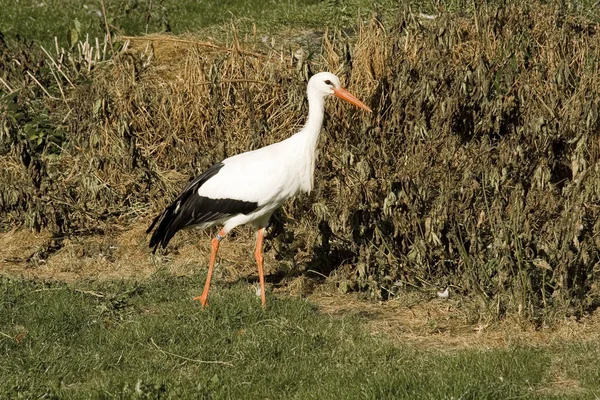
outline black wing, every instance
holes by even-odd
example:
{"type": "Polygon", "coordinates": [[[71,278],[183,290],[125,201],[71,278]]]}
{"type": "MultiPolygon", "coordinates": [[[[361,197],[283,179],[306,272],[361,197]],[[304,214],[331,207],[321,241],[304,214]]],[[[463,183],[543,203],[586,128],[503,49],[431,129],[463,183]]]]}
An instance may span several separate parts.
{"type": "Polygon", "coordinates": [[[150,233],[158,222],[158,226],[150,239],[149,247],[155,252],[159,245],[165,248],[176,232],[188,226],[217,220],[227,216],[238,214],[247,214],[259,208],[257,203],[233,199],[214,199],[198,195],[198,189],[211,178],[217,174],[224,164],[218,163],[211,167],[187,185],[174,202],[170,205],[159,215],[153,221],[145,233],[150,233]]]}

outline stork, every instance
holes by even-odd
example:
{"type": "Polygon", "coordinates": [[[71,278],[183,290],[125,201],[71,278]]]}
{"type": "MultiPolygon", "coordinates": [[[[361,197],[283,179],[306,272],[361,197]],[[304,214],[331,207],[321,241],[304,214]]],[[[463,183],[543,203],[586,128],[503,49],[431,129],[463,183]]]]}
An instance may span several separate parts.
{"type": "Polygon", "coordinates": [[[323,72],[313,75],[306,86],[309,108],[308,118],[303,128],[291,137],[274,144],[230,157],[212,166],[188,184],[173,202],[155,219],[145,233],[150,233],[156,227],[148,245],[155,253],[159,246],[165,247],[178,230],[189,227],[206,228],[215,225],[224,226],[212,240],[208,273],[202,294],[194,299],[199,301],[204,308],[207,304],[209,288],[220,242],[232,229],[240,225],[252,222],[257,231],[255,254],[258,269],[262,307],[266,307],[263,264],[263,241],[265,229],[271,216],[285,201],[301,192],[311,192],[313,181],[317,144],[324,116],[325,98],[333,95],[367,111],[371,109],[341,86],[338,76],[328,72],[323,72]]]}

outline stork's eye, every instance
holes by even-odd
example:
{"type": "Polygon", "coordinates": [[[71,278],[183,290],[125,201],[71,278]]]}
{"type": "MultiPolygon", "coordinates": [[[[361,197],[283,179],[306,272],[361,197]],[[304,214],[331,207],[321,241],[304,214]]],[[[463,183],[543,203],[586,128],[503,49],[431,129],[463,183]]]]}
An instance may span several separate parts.
{"type": "Polygon", "coordinates": [[[331,87],[332,83],[330,80],[328,80],[323,81],[328,85],[330,85],[331,87]]]}

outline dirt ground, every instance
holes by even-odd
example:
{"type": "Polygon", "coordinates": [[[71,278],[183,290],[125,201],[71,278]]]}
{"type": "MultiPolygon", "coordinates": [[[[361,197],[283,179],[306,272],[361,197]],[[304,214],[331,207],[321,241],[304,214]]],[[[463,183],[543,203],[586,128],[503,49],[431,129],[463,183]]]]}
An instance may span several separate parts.
{"type": "MultiPolygon", "coordinates": [[[[319,282],[305,274],[276,280],[266,277],[275,296],[304,296],[319,307],[321,312],[336,316],[355,315],[362,319],[374,335],[383,335],[391,340],[420,347],[449,351],[467,348],[495,348],[518,344],[546,345],[575,340],[600,340],[600,314],[596,313],[580,320],[563,319],[550,326],[536,326],[515,318],[506,318],[502,321],[487,321],[477,315],[476,306],[471,301],[452,294],[446,299],[438,298],[435,293],[401,293],[392,300],[378,302],[364,299],[357,293],[341,294],[335,276],[319,282]]],[[[207,268],[211,232],[188,231],[179,233],[172,241],[167,253],[154,255],[148,250],[144,224],[128,229],[116,230],[112,234],[84,236],[73,239],[52,238],[50,234],[20,230],[0,234],[0,274],[28,278],[74,282],[85,280],[124,279],[143,279],[158,271],[165,271],[177,275],[190,275],[207,268]]],[[[258,278],[253,255],[254,247],[254,235],[248,230],[242,229],[222,243],[214,280],[227,282],[246,281],[254,285],[258,278]]],[[[277,264],[272,251],[265,254],[265,272],[273,277],[277,264]]]]}

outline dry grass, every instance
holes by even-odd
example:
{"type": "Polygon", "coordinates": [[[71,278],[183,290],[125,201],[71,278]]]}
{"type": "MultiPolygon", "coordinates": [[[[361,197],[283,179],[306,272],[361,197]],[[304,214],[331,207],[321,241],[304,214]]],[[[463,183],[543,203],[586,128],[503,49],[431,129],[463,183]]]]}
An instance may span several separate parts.
{"type": "Polygon", "coordinates": [[[552,395],[573,396],[586,394],[587,392],[578,379],[574,379],[569,372],[569,366],[565,364],[561,358],[557,357],[552,359],[552,364],[548,373],[551,378],[549,379],[549,383],[542,388],[538,389],[537,392],[546,395],[552,395]]]}
{"type": "MultiPolygon", "coordinates": [[[[516,318],[507,318],[501,321],[472,321],[476,313],[471,312],[477,305],[470,304],[471,300],[463,298],[440,299],[408,293],[391,300],[383,302],[366,301],[355,294],[341,294],[318,292],[308,297],[318,306],[321,311],[338,317],[353,315],[361,317],[374,335],[381,335],[397,343],[407,344],[419,348],[435,349],[441,351],[453,351],[471,348],[488,349],[521,346],[549,346],[580,342],[594,342],[600,340],[600,315],[596,313],[578,321],[572,318],[557,321],[551,326],[536,327],[516,318]]],[[[557,371],[556,382],[562,381],[557,371]]]]}
{"type": "MultiPolygon", "coordinates": [[[[22,230],[0,234],[0,242],[4,244],[0,251],[0,274],[28,277],[27,278],[73,282],[89,280],[144,279],[161,270],[177,276],[188,276],[204,270],[207,266],[210,252],[210,233],[195,231],[182,231],[173,241],[167,253],[154,255],[147,248],[146,225],[136,224],[129,229],[103,235],[92,235],[60,239],[54,238],[47,232],[37,233],[32,231],[22,230]],[[58,249],[48,249],[59,240],[58,249]]],[[[230,283],[249,278],[253,279],[257,274],[253,255],[254,247],[254,233],[244,229],[237,235],[224,242],[219,253],[219,261],[215,274],[217,280],[230,283]]],[[[270,273],[278,266],[271,253],[265,256],[267,273],[270,273]]]]}

